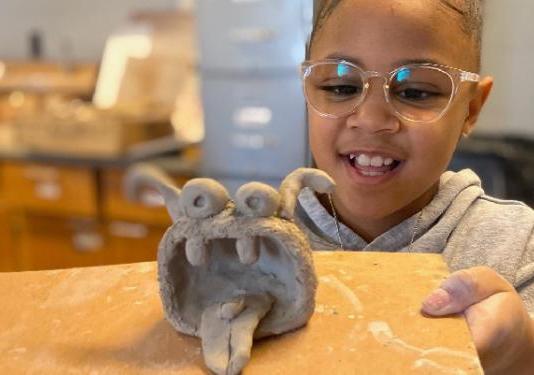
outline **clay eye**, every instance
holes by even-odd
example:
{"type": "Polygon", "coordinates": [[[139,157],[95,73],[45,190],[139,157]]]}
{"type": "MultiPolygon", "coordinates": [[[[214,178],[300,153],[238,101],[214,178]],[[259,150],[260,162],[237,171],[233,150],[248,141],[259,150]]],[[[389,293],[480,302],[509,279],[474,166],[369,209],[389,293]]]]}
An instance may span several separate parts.
{"type": "Polygon", "coordinates": [[[280,195],[275,189],[268,185],[256,182],[251,182],[241,186],[236,193],[236,206],[238,211],[244,215],[250,217],[267,217],[275,215],[280,205],[280,195]]]}
{"type": "Polygon", "coordinates": [[[182,209],[185,215],[191,218],[202,219],[217,215],[225,208],[230,198],[228,193],[224,186],[215,180],[204,178],[199,178],[188,181],[183,187],[180,198],[182,209]]]}

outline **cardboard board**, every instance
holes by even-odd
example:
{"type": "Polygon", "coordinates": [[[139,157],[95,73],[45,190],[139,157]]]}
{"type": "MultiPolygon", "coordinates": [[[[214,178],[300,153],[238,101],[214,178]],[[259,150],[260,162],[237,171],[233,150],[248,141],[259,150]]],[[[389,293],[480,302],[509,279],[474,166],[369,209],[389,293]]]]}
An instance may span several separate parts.
{"type": "MultiPolygon", "coordinates": [[[[439,255],[342,252],[317,252],[314,257],[319,281],[315,313],[307,326],[294,332],[257,342],[253,348],[252,359],[243,374],[483,374],[463,317],[429,318],[421,316],[420,308],[423,298],[433,290],[448,273],[447,268],[439,255]]],[[[0,274],[0,294],[3,300],[0,316],[0,373],[18,374],[22,373],[137,374],[205,374],[209,372],[203,364],[199,339],[176,333],[164,319],[159,297],[155,262],[126,265],[51,271],[0,274]]]]}

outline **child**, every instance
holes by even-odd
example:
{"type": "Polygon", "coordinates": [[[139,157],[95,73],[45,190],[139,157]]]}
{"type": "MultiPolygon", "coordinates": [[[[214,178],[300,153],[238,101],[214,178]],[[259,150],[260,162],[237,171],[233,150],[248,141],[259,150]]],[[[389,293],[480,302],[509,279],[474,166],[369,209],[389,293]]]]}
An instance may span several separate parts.
{"type": "Polygon", "coordinates": [[[492,79],[474,74],[480,70],[481,19],[480,0],[325,0],[321,5],[310,43],[309,60],[303,64],[303,83],[308,104],[310,145],[316,165],[333,177],[338,186],[333,196],[316,196],[306,189],[301,193],[297,213],[299,223],[308,235],[314,249],[346,249],[442,253],[453,273],[423,304],[422,311],[429,315],[439,316],[464,312],[486,373],[534,374],[534,324],[528,312],[534,312],[534,214],[532,209],[519,202],[498,200],[484,195],[479,178],[471,171],[445,172],[458,141],[472,131],[492,86],[492,79]]]}

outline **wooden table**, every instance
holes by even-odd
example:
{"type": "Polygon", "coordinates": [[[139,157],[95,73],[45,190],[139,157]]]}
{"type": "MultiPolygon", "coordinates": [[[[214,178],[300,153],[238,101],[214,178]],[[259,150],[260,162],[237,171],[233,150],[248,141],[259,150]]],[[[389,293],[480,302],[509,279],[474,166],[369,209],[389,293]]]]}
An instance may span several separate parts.
{"type": "MultiPolygon", "coordinates": [[[[423,317],[419,311],[422,300],[448,273],[446,266],[438,255],[341,252],[317,253],[314,258],[320,282],[315,313],[307,326],[295,332],[257,342],[254,347],[251,361],[243,373],[251,374],[482,374],[466,323],[461,317],[435,319],[423,317]]],[[[203,364],[199,339],[176,333],[164,319],[159,297],[155,262],[124,265],[45,271],[0,274],[0,374],[205,374],[209,371],[203,364]]]]}

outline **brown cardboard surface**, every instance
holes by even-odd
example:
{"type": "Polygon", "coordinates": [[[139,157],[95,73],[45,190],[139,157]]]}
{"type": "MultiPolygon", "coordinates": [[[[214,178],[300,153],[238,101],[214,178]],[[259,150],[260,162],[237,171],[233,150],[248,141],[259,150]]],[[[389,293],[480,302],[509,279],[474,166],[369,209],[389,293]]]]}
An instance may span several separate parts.
{"type": "MultiPolygon", "coordinates": [[[[243,374],[482,374],[467,326],[461,317],[435,319],[423,317],[419,311],[422,300],[449,272],[439,255],[341,252],[317,252],[314,256],[319,282],[315,313],[307,326],[292,333],[256,342],[250,363],[243,374]]],[[[176,333],[164,319],[159,297],[155,262],[125,265],[18,273],[0,273],[0,373],[145,374],[204,374],[209,372],[203,364],[199,340],[176,333]]]]}

